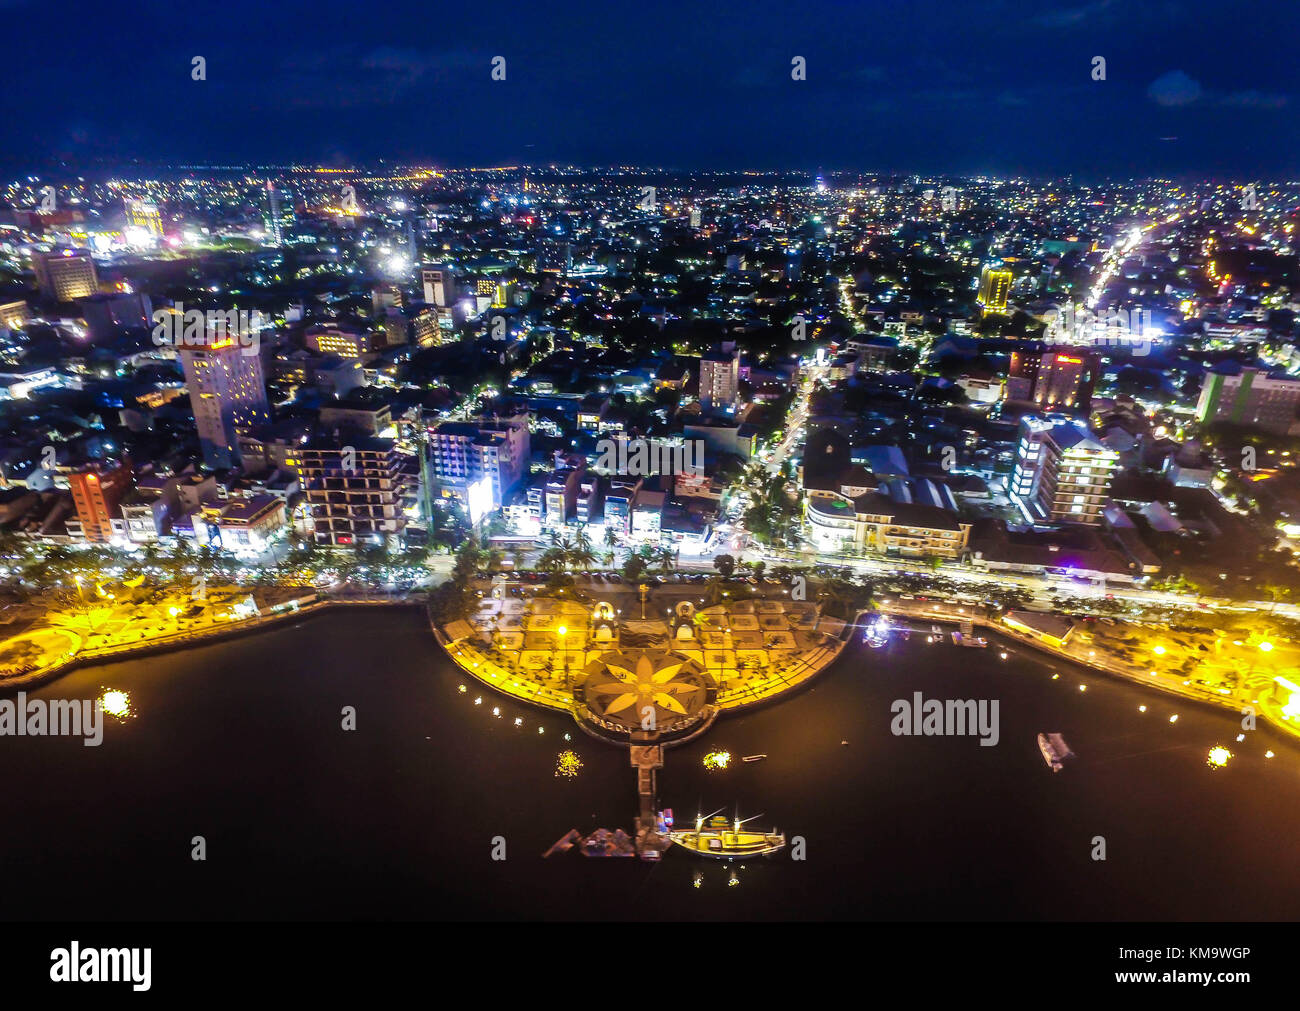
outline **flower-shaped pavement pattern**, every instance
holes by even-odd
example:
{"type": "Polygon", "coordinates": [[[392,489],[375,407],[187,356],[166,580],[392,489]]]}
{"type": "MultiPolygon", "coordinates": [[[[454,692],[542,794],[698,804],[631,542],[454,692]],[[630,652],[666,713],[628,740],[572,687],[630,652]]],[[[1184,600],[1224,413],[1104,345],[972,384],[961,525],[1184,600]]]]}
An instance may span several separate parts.
{"type": "Polygon", "coordinates": [[[645,652],[638,655],[611,653],[601,658],[602,668],[591,675],[585,685],[587,703],[597,715],[631,726],[640,726],[648,708],[653,708],[656,728],[664,729],[699,711],[706,702],[707,689],[697,667],[688,658],[666,652],[645,652]]]}

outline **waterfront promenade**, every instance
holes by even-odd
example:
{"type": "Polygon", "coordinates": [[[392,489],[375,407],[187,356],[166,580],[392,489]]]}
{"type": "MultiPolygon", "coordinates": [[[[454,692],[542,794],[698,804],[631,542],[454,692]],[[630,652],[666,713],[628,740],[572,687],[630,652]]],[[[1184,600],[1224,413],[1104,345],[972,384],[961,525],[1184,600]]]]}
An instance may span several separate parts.
{"type": "MultiPolygon", "coordinates": [[[[810,682],[838,656],[844,644],[845,622],[821,614],[817,604],[790,601],[776,592],[705,606],[695,587],[668,583],[647,594],[644,608],[630,587],[592,587],[592,592],[605,598],[584,603],[542,594],[528,598],[486,597],[472,619],[441,626],[431,621],[435,636],[450,658],[470,677],[520,701],[562,711],[604,725],[612,719],[603,711],[614,695],[617,710],[631,705],[625,698],[640,692],[644,697],[634,710],[641,713],[647,703],[659,706],[658,717],[671,723],[677,707],[671,697],[690,698],[695,690],[667,667],[696,670],[709,690],[708,708],[715,714],[769,702],[810,682]],[[646,652],[664,669],[646,678],[663,680],[664,693],[655,693],[653,684],[640,685],[627,663],[646,652]]],[[[614,725],[625,723],[626,716],[614,716],[614,725]]]]}
{"type": "MultiPolygon", "coordinates": [[[[31,628],[0,642],[0,651],[20,652],[25,661],[21,667],[0,674],[0,693],[29,689],[54,680],[77,667],[155,653],[179,650],[238,635],[251,634],[332,607],[351,607],[369,604],[415,606],[423,601],[391,595],[329,597],[309,591],[281,591],[271,594],[257,610],[215,611],[201,620],[185,620],[171,614],[172,621],[124,620],[108,633],[101,629],[92,635],[55,615],[50,623],[31,628]]],[[[245,599],[252,591],[242,589],[227,596],[245,599]]],[[[221,592],[216,590],[213,598],[220,602],[221,592]]]]}
{"type": "MultiPolygon", "coordinates": [[[[1234,642],[1248,655],[1246,660],[1223,659],[1221,653],[1186,660],[1160,641],[1173,642],[1173,632],[1147,633],[1142,640],[1150,642],[1149,659],[1142,666],[1113,654],[1107,647],[1110,639],[1086,628],[1077,630],[1063,647],[1011,627],[973,608],[930,602],[894,600],[879,603],[877,610],[893,617],[940,622],[953,626],[965,620],[1006,640],[1056,658],[1169,695],[1242,713],[1251,713],[1289,734],[1300,738],[1300,712],[1296,712],[1292,691],[1279,682],[1278,676],[1300,685],[1300,649],[1285,640],[1258,639],[1253,643],[1246,639],[1234,642]],[[1240,671],[1239,683],[1228,686],[1222,681],[1240,671]],[[1251,649],[1258,651],[1258,657],[1248,656],[1251,649]]],[[[1132,632],[1132,626],[1119,626],[1132,632]]]]}

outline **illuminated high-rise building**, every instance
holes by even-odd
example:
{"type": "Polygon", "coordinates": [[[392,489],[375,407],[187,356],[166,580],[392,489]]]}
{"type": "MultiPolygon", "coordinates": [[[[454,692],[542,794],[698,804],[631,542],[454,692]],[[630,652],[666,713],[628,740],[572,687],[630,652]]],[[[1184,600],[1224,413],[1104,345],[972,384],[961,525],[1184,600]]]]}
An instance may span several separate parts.
{"type": "Polygon", "coordinates": [[[270,422],[271,416],[260,358],[233,338],[212,338],[206,345],[178,348],[205,462],[210,468],[219,469],[234,466],[239,462],[238,432],[270,422]]]}
{"type": "Polygon", "coordinates": [[[734,409],[739,393],[739,356],[733,351],[715,351],[705,355],[701,358],[699,377],[699,403],[705,411],[734,409]]]}
{"type": "Polygon", "coordinates": [[[1196,414],[1197,420],[1203,424],[1223,422],[1284,435],[1297,425],[1297,411],[1300,406],[1300,381],[1288,376],[1272,376],[1258,368],[1244,368],[1237,376],[1213,371],[1205,374],[1196,414]]]}
{"type": "Polygon", "coordinates": [[[160,213],[156,204],[148,201],[132,199],[125,199],[125,216],[128,227],[141,229],[147,232],[154,238],[161,238],[163,234],[163,226],[160,213]]]}
{"type": "Polygon", "coordinates": [[[424,301],[429,304],[441,308],[446,308],[452,305],[456,296],[455,282],[449,270],[439,265],[421,270],[424,301]]]}
{"type": "Polygon", "coordinates": [[[1047,411],[1066,409],[1087,413],[1099,370],[1098,356],[1094,352],[1080,349],[1063,349],[1054,351],[1042,350],[1018,351],[1012,353],[1005,390],[1007,400],[1030,402],[1047,411]]]}
{"type": "Polygon", "coordinates": [[[120,518],[120,502],[130,487],[132,476],[130,468],[124,464],[105,466],[95,465],[72,472],[67,477],[84,539],[94,543],[109,542],[113,536],[112,520],[120,518]]]}
{"type": "Polygon", "coordinates": [[[298,455],[302,483],[313,521],[315,543],[334,545],[382,544],[405,530],[407,499],[413,484],[394,440],[376,437],[364,431],[344,427],[315,435],[298,455]]]}
{"type": "Polygon", "coordinates": [[[283,244],[286,233],[295,223],[294,197],[292,192],[279,188],[269,180],[266,185],[266,198],[267,212],[265,220],[265,231],[272,245],[278,246],[283,244]]]}
{"type": "Polygon", "coordinates": [[[1109,449],[1083,422],[1061,416],[1044,418],[1028,415],[1021,420],[1020,437],[1008,491],[1031,522],[1070,523],[1098,526],[1119,460],[1119,454],[1109,449]]]}
{"type": "Polygon", "coordinates": [[[416,346],[424,348],[436,346],[443,342],[443,336],[440,324],[439,310],[435,307],[429,306],[417,312],[412,322],[413,339],[416,346]]]}
{"type": "Polygon", "coordinates": [[[984,267],[981,273],[978,301],[986,314],[1005,313],[1008,303],[1008,298],[1014,275],[1012,271],[1006,268],[984,267]]]}
{"type": "Polygon", "coordinates": [[[572,244],[568,242],[552,242],[548,241],[540,244],[537,253],[537,269],[541,272],[559,273],[564,275],[572,270],[573,264],[572,244]]]}
{"type": "Polygon", "coordinates": [[[89,297],[98,291],[98,280],[94,261],[88,251],[68,248],[47,253],[34,253],[33,264],[37,285],[47,298],[60,302],[65,302],[89,297]]]}
{"type": "Polygon", "coordinates": [[[355,359],[381,351],[389,344],[383,330],[369,330],[343,325],[332,321],[313,325],[307,328],[303,337],[304,347],[308,350],[355,359]]]}
{"type": "Polygon", "coordinates": [[[498,418],[478,418],[463,422],[444,422],[429,430],[430,459],[433,475],[447,495],[468,502],[475,488],[483,481],[484,499],[493,508],[500,508],[510,491],[522,482],[527,473],[531,442],[527,413],[514,416],[498,418]]]}

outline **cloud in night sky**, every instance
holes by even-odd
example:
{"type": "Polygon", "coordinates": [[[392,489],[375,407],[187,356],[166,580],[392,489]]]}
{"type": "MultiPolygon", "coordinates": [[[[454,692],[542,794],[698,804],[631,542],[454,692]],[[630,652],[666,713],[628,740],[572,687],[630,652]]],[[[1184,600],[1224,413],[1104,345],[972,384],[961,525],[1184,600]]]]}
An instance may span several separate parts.
{"type": "Polygon", "coordinates": [[[1201,85],[1181,70],[1174,70],[1163,75],[1151,83],[1147,90],[1148,96],[1159,105],[1171,107],[1190,105],[1200,98],[1202,91],[1201,85]]]}

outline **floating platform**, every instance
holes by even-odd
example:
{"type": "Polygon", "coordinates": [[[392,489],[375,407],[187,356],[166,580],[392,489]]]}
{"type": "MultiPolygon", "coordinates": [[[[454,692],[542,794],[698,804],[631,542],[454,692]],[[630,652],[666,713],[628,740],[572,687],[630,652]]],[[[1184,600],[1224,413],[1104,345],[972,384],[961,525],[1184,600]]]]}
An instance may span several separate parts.
{"type": "Polygon", "coordinates": [[[1047,765],[1055,772],[1061,771],[1065,758],[1076,757],[1060,733],[1040,733],[1037,739],[1040,750],[1047,765]]]}
{"type": "Polygon", "coordinates": [[[972,648],[987,648],[988,644],[987,639],[958,631],[952,633],[952,639],[955,645],[972,648]]]}
{"type": "Polygon", "coordinates": [[[542,858],[546,858],[556,853],[567,852],[576,848],[584,857],[637,857],[637,849],[633,839],[621,829],[612,831],[601,828],[584,837],[576,829],[572,829],[545,852],[542,858]]]}

